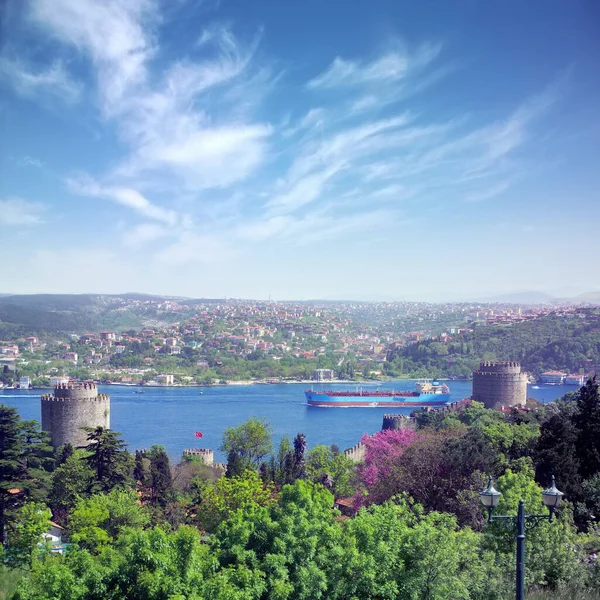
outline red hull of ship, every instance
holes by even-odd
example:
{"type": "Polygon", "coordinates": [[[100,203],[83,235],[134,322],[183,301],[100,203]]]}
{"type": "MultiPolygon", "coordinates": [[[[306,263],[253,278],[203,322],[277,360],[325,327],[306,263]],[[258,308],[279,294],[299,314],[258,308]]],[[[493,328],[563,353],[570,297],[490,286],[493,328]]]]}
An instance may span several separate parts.
{"type": "Polygon", "coordinates": [[[307,403],[312,406],[327,407],[416,407],[439,406],[443,406],[447,404],[447,400],[439,401],[416,402],[414,401],[392,402],[379,402],[375,401],[355,402],[343,402],[335,401],[337,402],[319,401],[312,400],[307,403]]]}

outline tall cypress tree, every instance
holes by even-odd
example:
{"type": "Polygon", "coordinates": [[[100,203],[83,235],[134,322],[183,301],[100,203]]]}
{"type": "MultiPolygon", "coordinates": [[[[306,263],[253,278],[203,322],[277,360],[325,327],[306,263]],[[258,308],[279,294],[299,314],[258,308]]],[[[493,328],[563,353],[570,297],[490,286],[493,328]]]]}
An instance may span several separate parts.
{"type": "Polygon", "coordinates": [[[581,493],[580,461],[576,451],[579,432],[566,413],[562,411],[547,418],[542,424],[536,450],[536,479],[543,487],[548,486],[552,475],[556,476],[560,487],[571,501],[576,501],[581,493]]]}
{"type": "Polygon", "coordinates": [[[171,489],[172,481],[169,458],[163,446],[156,446],[152,448],[150,455],[150,470],[153,501],[164,506],[167,502],[169,493],[171,489]]]}
{"type": "Polygon", "coordinates": [[[135,465],[133,475],[135,480],[143,486],[145,486],[147,482],[147,477],[146,470],[144,464],[144,457],[142,452],[136,449],[135,458],[135,465]]]}
{"type": "Polygon", "coordinates": [[[600,472],[600,401],[599,386],[594,375],[579,391],[577,401],[578,412],[574,415],[574,423],[579,431],[576,449],[580,464],[580,473],[582,478],[586,479],[600,472]]]}
{"type": "Polygon", "coordinates": [[[294,479],[304,478],[305,474],[305,460],[304,455],[306,448],[306,436],[302,433],[298,433],[294,439],[294,454],[293,463],[294,479]]]}

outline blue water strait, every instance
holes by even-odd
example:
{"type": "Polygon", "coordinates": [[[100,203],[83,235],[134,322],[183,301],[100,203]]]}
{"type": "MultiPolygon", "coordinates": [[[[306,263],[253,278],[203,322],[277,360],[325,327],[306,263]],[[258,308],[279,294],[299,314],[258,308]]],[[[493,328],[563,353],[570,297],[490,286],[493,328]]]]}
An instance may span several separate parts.
{"type": "MultiPolygon", "coordinates": [[[[214,449],[216,460],[224,460],[223,456],[218,450],[224,429],[240,424],[251,416],[266,418],[272,426],[275,445],[285,435],[292,437],[301,432],[306,435],[309,448],[318,444],[337,444],[342,450],[356,444],[364,433],[374,433],[381,428],[383,414],[388,412],[410,414],[415,408],[380,407],[360,408],[320,408],[307,406],[304,394],[307,384],[271,384],[265,385],[227,386],[196,388],[141,388],[121,386],[100,386],[100,392],[109,394],[111,398],[111,429],[121,432],[131,451],[158,444],[163,445],[175,461],[185,448],[204,447],[214,449]],[[195,437],[196,430],[203,433],[202,440],[195,437]],[[144,394],[135,394],[136,390],[143,390],[144,394]]],[[[0,403],[16,407],[23,419],[41,419],[40,402],[41,391],[0,390],[0,403]]],[[[538,390],[529,385],[528,397],[547,403],[578,389],[570,386],[542,386],[538,390]]],[[[380,384],[361,384],[362,389],[399,390],[414,390],[414,381],[402,380],[380,384]]],[[[470,396],[472,388],[471,381],[450,381],[451,401],[457,401],[470,396]]],[[[356,389],[356,385],[338,385],[333,386],[335,390],[356,389]]],[[[331,389],[331,385],[312,385],[314,389],[331,389]]]]}

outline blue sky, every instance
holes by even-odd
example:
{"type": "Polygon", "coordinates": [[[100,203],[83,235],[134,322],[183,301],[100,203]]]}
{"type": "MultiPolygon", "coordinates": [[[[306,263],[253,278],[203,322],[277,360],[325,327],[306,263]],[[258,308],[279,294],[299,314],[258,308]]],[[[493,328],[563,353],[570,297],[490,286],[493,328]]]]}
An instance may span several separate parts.
{"type": "Polygon", "coordinates": [[[0,61],[0,232],[4,247],[1,292],[142,292],[203,297],[454,300],[530,289],[563,295],[600,289],[598,277],[600,191],[600,5],[593,0],[404,1],[146,0],[10,0],[3,4],[0,61]]]}

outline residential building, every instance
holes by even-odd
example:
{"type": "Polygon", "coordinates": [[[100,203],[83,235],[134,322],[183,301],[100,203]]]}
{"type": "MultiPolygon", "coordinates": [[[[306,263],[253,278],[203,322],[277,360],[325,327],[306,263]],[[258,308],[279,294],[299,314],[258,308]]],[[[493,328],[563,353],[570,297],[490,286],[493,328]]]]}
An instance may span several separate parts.
{"type": "Polygon", "coordinates": [[[565,385],[569,385],[581,387],[584,384],[585,376],[583,375],[572,374],[565,377],[564,382],[565,385]]]}
{"type": "Polygon", "coordinates": [[[334,371],[330,369],[315,369],[312,373],[312,379],[315,381],[330,381],[334,379],[334,371]]]}
{"type": "Polygon", "coordinates": [[[561,385],[566,377],[566,374],[558,371],[549,371],[541,374],[540,378],[540,382],[544,384],[551,385],[561,385]]]}
{"type": "Polygon", "coordinates": [[[19,380],[19,388],[22,389],[29,389],[31,385],[31,381],[30,377],[26,376],[21,376],[19,380]]]}
{"type": "Polygon", "coordinates": [[[63,355],[63,359],[71,362],[75,364],[77,364],[78,360],[78,353],[74,352],[67,352],[63,355]]]}
{"type": "Polygon", "coordinates": [[[171,386],[174,384],[174,375],[172,374],[160,374],[162,375],[158,375],[157,379],[160,385],[171,386]]]}

